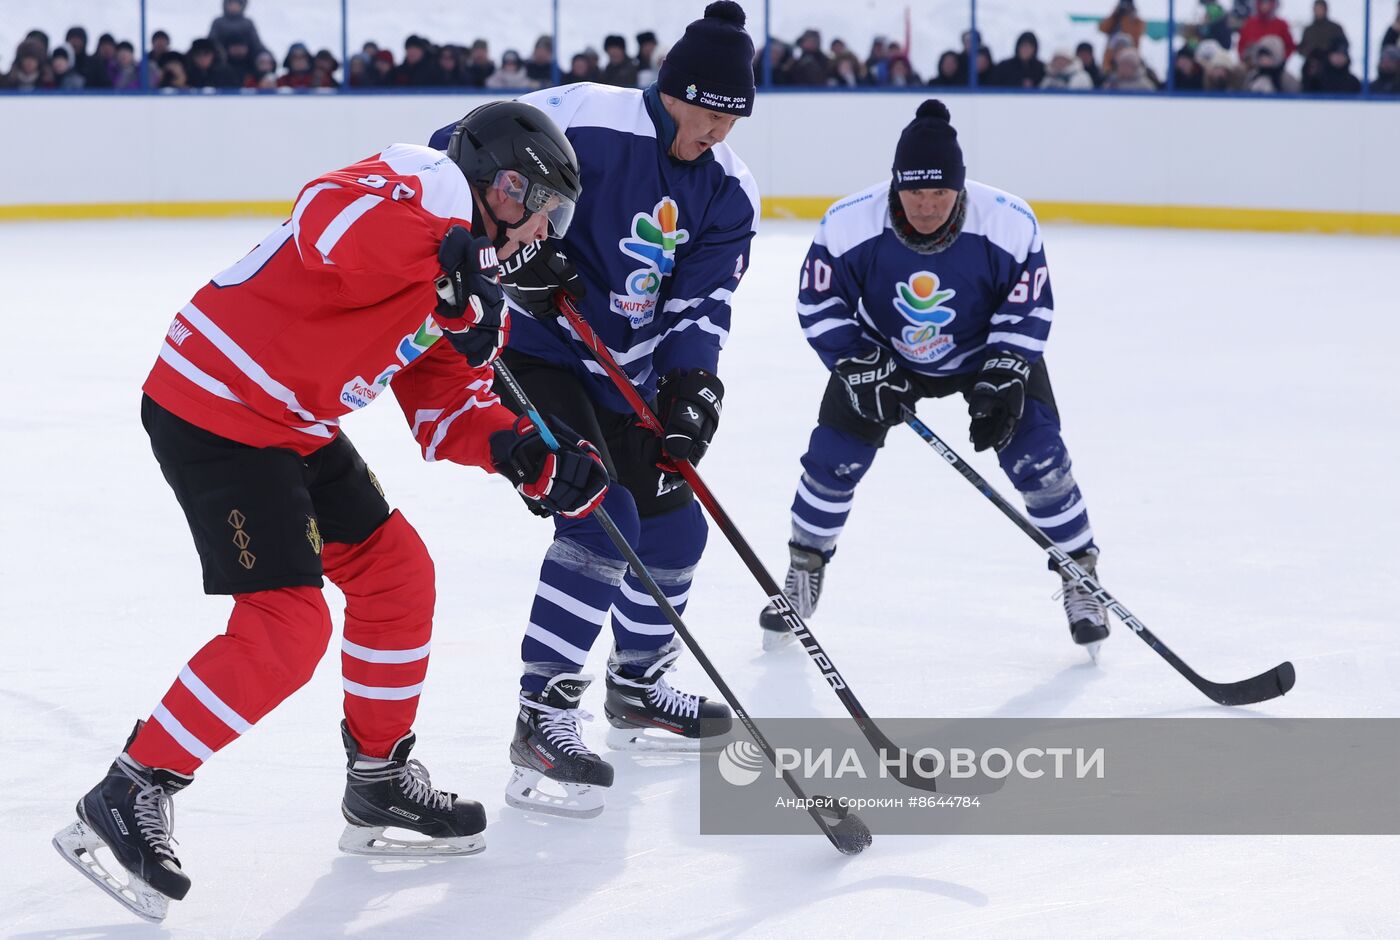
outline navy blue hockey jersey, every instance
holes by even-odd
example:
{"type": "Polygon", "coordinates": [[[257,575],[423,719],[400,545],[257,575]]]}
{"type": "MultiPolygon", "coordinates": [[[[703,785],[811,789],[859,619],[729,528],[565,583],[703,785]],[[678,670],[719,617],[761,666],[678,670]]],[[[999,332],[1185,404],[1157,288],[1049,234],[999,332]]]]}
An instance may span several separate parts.
{"type": "Polygon", "coordinates": [[[970,179],[966,184],[966,219],[961,235],[945,251],[923,255],[903,245],[893,229],[888,202],[889,182],[883,181],[833,204],[824,215],[801,272],[797,309],[803,333],[829,369],[840,359],[869,351],[876,342],[891,349],[901,366],[926,375],[958,374],[979,368],[984,350],[1011,350],[1032,361],[1041,357],[1051,327],[1053,301],[1039,224],[1023,200],[970,179]]]}
{"type": "MultiPolygon", "coordinates": [[[[657,379],[674,368],[717,370],[718,355],[730,331],[730,299],[747,267],[760,206],[757,188],[746,166],[725,143],[718,144],[702,159],[689,163],[674,162],[666,152],[673,129],[657,98],[649,106],[642,90],[579,83],[526,94],[518,100],[539,108],[561,127],[577,152],[581,168],[582,194],[562,247],[581,272],[587,289],[580,311],[647,399],[654,395],[657,379]]],[[[614,411],[631,411],[562,316],[547,325],[518,312],[512,319],[511,349],[570,367],[590,380],[594,399],[614,411]]],[[[445,149],[451,127],[434,134],[433,145],[445,149]]]]}

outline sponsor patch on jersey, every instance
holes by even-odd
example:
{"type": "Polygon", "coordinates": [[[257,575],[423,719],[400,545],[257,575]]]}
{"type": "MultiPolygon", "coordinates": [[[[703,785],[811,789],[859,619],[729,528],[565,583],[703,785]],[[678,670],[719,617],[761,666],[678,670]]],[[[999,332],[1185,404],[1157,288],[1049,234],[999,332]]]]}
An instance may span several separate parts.
{"type": "Polygon", "coordinates": [[[415,360],[441,338],[442,332],[430,316],[413,332],[402,337],[396,347],[396,357],[400,362],[388,365],[372,382],[361,375],[357,375],[342,386],[340,401],[349,408],[358,410],[372,403],[388,386],[397,372],[415,360]]]}
{"type": "Polygon", "coordinates": [[[630,273],[626,280],[626,294],[610,293],[610,309],[616,314],[627,317],[634,330],[654,320],[656,306],[663,279],[674,272],[676,247],[689,241],[689,232],[678,227],[679,207],[669,196],[663,196],[650,213],[637,212],[632,220],[630,235],[619,240],[619,248],[625,255],[643,262],[644,266],[630,273]]]}
{"type": "Polygon", "coordinates": [[[891,338],[891,342],[899,353],[912,362],[929,363],[945,357],[954,347],[954,338],[940,331],[954,320],[957,312],[944,305],[956,295],[955,289],[941,289],[938,275],[927,271],[919,271],[896,285],[893,307],[913,325],[902,328],[899,336],[891,338]]]}

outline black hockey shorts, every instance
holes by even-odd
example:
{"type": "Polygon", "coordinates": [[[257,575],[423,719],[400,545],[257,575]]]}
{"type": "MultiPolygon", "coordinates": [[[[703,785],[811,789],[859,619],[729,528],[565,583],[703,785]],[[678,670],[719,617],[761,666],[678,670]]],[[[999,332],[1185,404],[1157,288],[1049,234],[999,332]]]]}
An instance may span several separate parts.
{"type": "MultiPolygon", "coordinates": [[[[838,376],[832,372],[828,382],[820,405],[818,423],[846,433],[875,447],[883,447],[889,428],[861,417],[851,406],[847,392],[838,376]]],[[[906,370],[921,398],[941,398],[960,392],[965,398],[976,382],[976,372],[938,377],[919,375],[906,370]]],[[[1058,412],[1046,364],[1044,357],[1032,363],[1026,396],[1046,404],[1058,420],[1058,412]]]]}
{"type": "MultiPolygon", "coordinates": [[[[691,487],[677,475],[665,473],[656,466],[657,437],[638,423],[639,419],[631,413],[622,414],[597,405],[590,397],[584,382],[572,372],[555,364],[506,349],[502,358],[528,394],[534,406],[548,422],[550,416],[558,417],[597,448],[611,477],[632,493],[641,518],[656,516],[688,505],[695,498],[691,487]]],[[[506,388],[498,382],[495,390],[506,406],[520,414],[519,409],[506,388]]]]}
{"type": "Polygon", "coordinates": [[[202,564],[204,591],[210,594],[238,594],[296,586],[322,586],[321,548],[324,542],[356,544],[368,538],[390,516],[390,509],[375,478],[344,433],[306,458],[287,448],[254,448],[216,435],[179,418],[143,395],[141,416],[156,458],[187,519],[202,564]]]}

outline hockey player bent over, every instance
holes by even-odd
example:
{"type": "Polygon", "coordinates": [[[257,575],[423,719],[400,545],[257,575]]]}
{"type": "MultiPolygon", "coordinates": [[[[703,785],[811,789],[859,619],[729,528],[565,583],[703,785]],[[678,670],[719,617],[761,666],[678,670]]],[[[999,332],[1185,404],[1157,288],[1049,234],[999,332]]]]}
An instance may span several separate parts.
{"type": "MultiPolygon", "coordinates": [[[[683,611],[706,539],[707,526],[689,485],[660,466],[672,457],[699,461],[719,424],[723,387],[715,373],[730,319],[730,299],[747,265],[759,202],[750,172],[723,141],[738,118],[750,114],[754,97],[753,48],[737,3],[712,2],[670,50],[656,83],[643,91],[583,83],[534,92],[520,100],[540,107],[562,126],[581,158],[585,196],[567,235],[502,268],[507,297],[532,316],[517,315],[505,360],[541,411],[557,413],[596,445],[617,481],[603,503],[677,609],[683,611]],[[666,444],[644,429],[584,345],[570,335],[552,298],[562,286],[647,399],[654,399],[667,430],[666,444]]],[[[589,650],[610,617],[615,644],[607,668],[604,708],[614,748],[694,748],[700,736],[723,733],[731,724],[727,707],[672,687],[665,678],[680,652],[673,630],[594,520],[557,518],[555,539],[544,560],[522,647],[521,707],[510,758],[516,767],[506,795],[511,806],[577,816],[600,813],[613,768],[589,749],[581,737],[579,701],[592,678],[580,673],[589,650]],[[540,790],[542,775],[564,796],[540,790]]],[[[448,147],[445,128],[432,138],[435,146],[448,147]]]]}
{"type": "MultiPolygon", "coordinates": [[[[1083,497],[1073,477],[1043,354],[1053,315],[1052,293],[1038,221],[1019,198],[966,178],[963,157],[945,105],[933,99],[921,104],[896,147],[892,179],[838,201],[827,211],[803,265],[797,308],[803,333],[831,372],[792,505],[791,560],[784,591],[803,618],[812,615],[856,490],[893,425],[921,398],[963,394],[971,414],[970,436],[976,450],[995,449],[1003,471],[1022,496],[1031,519],[1092,575],[1098,554],[1083,497]]],[[[1092,596],[1065,579],[1063,603],[1073,640],[1094,652],[1108,634],[1106,611],[1092,596]]],[[[771,604],[761,615],[765,649],[783,645],[792,635],[771,604]]]]}
{"type": "Polygon", "coordinates": [[[189,785],[197,768],[308,681],[332,633],[321,577],[328,576],[346,595],[342,664],[347,764],[342,850],[365,854],[467,854],[484,848],[482,806],[433,787],[424,766],[408,757],[416,740],[411,728],[427,669],[435,594],[433,565],[424,544],[402,514],[390,510],[374,476],[339,427],[340,417],[369,404],[391,386],[425,458],[496,469],[541,508],[581,518],[597,505],[606,489],[606,470],[593,447],[555,426],[566,446],[556,455],[492,393],[492,363],[506,340],[509,324],[497,278],[497,259],[542,236],[551,219],[562,232],[579,189],[576,158],[558,128],[537,111],[531,121],[513,123],[508,141],[482,140],[496,154],[532,149],[535,160],[505,160],[485,185],[471,185],[453,161],[426,147],[400,144],[306,185],[288,219],[242,259],[215,276],[175,317],[145,387],[141,416],[162,471],[185,513],[202,563],[205,592],[234,596],[228,628],[193,656],[147,721],[140,721],[106,775],[77,805],[78,821],[55,836],[55,844],[68,860],[141,917],[157,921],[191,886],[171,847],[171,796],[189,785]],[[104,843],[127,873],[125,884],[94,855],[104,843]]]}

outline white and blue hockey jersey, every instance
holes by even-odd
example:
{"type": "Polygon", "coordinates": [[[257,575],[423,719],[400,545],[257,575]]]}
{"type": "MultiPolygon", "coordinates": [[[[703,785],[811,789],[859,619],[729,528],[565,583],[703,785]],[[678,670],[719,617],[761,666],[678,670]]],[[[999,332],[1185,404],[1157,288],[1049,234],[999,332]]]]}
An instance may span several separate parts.
{"type": "Polygon", "coordinates": [[[883,181],[833,204],[825,214],[802,268],[797,310],[804,334],[829,369],[840,359],[868,352],[876,342],[891,349],[900,365],[924,375],[951,375],[978,369],[984,350],[1010,350],[1034,362],[1044,350],[1053,314],[1053,301],[1039,223],[1021,199],[970,179],[966,184],[966,219],[960,236],[942,252],[922,255],[903,244],[894,231],[888,202],[889,182],[883,181]]]}
{"type": "MultiPolygon", "coordinates": [[[[582,193],[562,246],[587,283],[580,311],[647,399],[654,395],[657,379],[674,368],[717,370],[718,355],[730,331],[730,300],[747,266],[759,211],[758,190],[748,169],[726,144],[720,142],[698,161],[681,164],[667,154],[675,129],[655,92],[581,83],[525,94],[519,100],[539,108],[562,128],[576,151],[581,169],[582,193]]],[[[519,313],[512,318],[511,349],[571,368],[588,378],[596,400],[615,411],[631,411],[562,317],[546,325],[519,313]]],[[[434,135],[433,144],[445,148],[450,126],[434,135]]]]}

